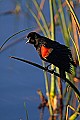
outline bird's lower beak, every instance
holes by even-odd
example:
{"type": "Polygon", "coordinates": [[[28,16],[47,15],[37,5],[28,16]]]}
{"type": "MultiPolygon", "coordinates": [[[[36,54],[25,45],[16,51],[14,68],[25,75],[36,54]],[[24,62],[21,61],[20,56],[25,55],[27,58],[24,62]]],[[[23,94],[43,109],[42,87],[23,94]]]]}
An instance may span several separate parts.
{"type": "Polygon", "coordinates": [[[29,43],[29,38],[26,42],[26,44],[29,43]]]}
{"type": "Polygon", "coordinates": [[[26,37],[25,39],[27,39],[26,44],[30,42],[29,41],[30,39],[26,37]]]}
{"type": "Polygon", "coordinates": [[[26,44],[30,42],[30,37],[28,38],[27,37],[24,39],[29,39],[26,41],[26,44]]]}

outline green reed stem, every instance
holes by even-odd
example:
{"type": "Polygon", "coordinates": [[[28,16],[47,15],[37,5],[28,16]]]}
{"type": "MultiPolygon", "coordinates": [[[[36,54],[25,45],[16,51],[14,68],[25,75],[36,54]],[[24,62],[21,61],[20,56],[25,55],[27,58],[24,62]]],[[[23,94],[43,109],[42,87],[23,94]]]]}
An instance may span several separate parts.
{"type": "MultiPolygon", "coordinates": [[[[55,38],[55,30],[54,17],[54,13],[53,4],[53,0],[49,0],[50,12],[50,17],[51,23],[50,21],[51,27],[51,39],[54,40],[55,38]]],[[[52,74],[51,77],[51,84],[50,91],[50,95],[53,96],[55,95],[55,85],[54,74],[52,74]]],[[[51,69],[55,68],[53,67],[55,66],[51,65],[51,69]]]]}
{"type": "Polygon", "coordinates": [[[61,0],[58,0],[58,4],[61,11],[59,15],[61,20],[61,25],[63,34],[65,41],[66,44],[69,48],[70,45],[68,32],[66,23],[63,9],[62,5],[61,0]]]}
{"type": "Polygon", "coordinates": [[[77,56],[79,64],[80,66],[80,54],[76,45],[75,42],[72,37],[70,33],[70,30],[68,28],[69,35],[74,46],[77,56]]]}
{"type": "Polygon", "coordinates": [[[35,19],[38,25],[45,36],[47,36],[46,32],[44,28],[41,24],[38,18],[34,12],[33,12],[31,8],[30,10],[30,8],[27,4],[27,7],[35,19]]]}
{"type": "Polygon", "coordinates": [[[51,25],[51,39],[54,40],[55,38],[55,30],[54,17],[54,13],[53,4],[53,0],[49,0],[50,12],[50,17],[51,23],[50,21],[51,25]]]}
{"type": "Polygon", "coordinates": [[[76,120],[76,119],[80,114],[80,104],[79,104],[77,109],[74,114],[70,116],[69,120],[76,120]]]}
{"type": "Polygon", "coordinates": [[[68,0],[66,0],[66,2],[70,10],[70,12],[72,15],[75,21],[77,28],[79,32],[80,35],[80,24],[78,19],[74,11],[74,10],[70,4],[68,0]]]}
{"type": "Polygon", "coordinates": [[[0,48],[0,51],[6,43],[12,38],[18,34],[22,32],[26,32],[25,31],[36,27],[29,27],[31,28],[27,28],[22,30],[18,32],[17,32],[4,41],[4,42],[0,48]]]}
{"type": "Polygon", "coordinates": [[[32,0],[37,10],[41,17],[41,19],[44,25],[44,27],[48,37],[50,38],[50,34],[47,22],[43,13],[41,10],[39,5],[37,1],[36,0],[32,0]]]}
{"type": "MultiPolygon", "coordinates": [[[[65,96],[66,99],[64,111],[63,114],[64,112],[63,119],[64,120],[66,120],[66,116],[67,106],[69,104],[71,97],[72,93],[71,95],[72,92],[72,89],[71,88],[68,92],[67,96],[65,96]]],[[[69,85],[68,84],[68,86],[69,86],[69,85]]],[[[66,93],[67,93],[67,92],[66,91],[66,93]]]]}
{"type": "MultiPolygon", "coordinates": [[[[46,88],[46,92],[48,99],[49,109],[51,117],[53,114],[51,105],[49,92],[48,79],[47,73],[48,72],[44,71],[45,83],[46,88]]],[[[43,64],[44,69],[45,68],[45,64],[46,63],[42,62],[43,64]]]]}
{"type": "Polygon", "coordinates": [[[26,120],[30,120],[28,118],[28,111],[26,107],[26,103],[24,101],[24,106],[26,113],[26,120]]]}

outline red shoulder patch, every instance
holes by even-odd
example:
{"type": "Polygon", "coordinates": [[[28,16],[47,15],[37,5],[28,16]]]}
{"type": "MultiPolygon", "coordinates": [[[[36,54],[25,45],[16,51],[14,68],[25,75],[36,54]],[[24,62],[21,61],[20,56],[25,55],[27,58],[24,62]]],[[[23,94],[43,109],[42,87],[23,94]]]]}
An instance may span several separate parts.
{"type": "Polygon", "coordinates": [[[41,48],[41,56],[44,58],[48,57],[48,56],[52,51],[52,49],[50,48],[46,48],[46,47],[42,45],[41,48]]]}

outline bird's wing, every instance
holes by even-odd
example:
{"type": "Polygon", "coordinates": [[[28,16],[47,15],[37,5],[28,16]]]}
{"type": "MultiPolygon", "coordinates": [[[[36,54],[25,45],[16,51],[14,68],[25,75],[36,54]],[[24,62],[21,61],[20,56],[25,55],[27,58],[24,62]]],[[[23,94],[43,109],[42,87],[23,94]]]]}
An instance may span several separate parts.
{"type": "Polygon", "coordinates": [[[40,40],[42,40],[41,43],[43,45],[41,48],[42,53],[41,51],[43,57],[48,57],[48,56],[51,52],[51,58],[49,59],[53,58],[52,59],[56,58],[54,59],[58,59],[58,61],[64,64],[65,67],[66,65],[67,69],[70,69],[71,64],[74,66],[76,66],[74,62],[72,57],[71,50],[66,46],[61,44],[56,41],[53,41],[48,38],[44,37],[40,40]]]}
{"type": "Polygon", "coordinates": [[[53,49],[51,48],[47,48],[46,46],[42,45],[41,48],[41,54],[42,58],[44,58],[48,57],[50,53],[51,53],[53,49]]]}

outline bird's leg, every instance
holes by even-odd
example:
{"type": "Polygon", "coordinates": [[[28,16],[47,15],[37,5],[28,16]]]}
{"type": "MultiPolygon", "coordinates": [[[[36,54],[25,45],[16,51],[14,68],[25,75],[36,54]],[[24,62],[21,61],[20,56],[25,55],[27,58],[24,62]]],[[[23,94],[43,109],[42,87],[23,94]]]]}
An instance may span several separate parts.
{"type": "MultiPolygon", "coordinates": [[[[50,70],[47,68],[52,65],[52,63],[51,63],[45,67],[46,70],[50,70]]],[[[54,69],[50,69],[51,73],[53,74],[55,70],[55,67],[54,69]]]]}
{"type": "MultiPolygon", "coordinates": [[[[45,67],[47,71],[49,69],[47,68],[53,64],[51,63],[45,67]]],[[[55,69],[54,67],[54,69],[50,69],[51,72],[54,73],[55,69]]]]}
{"type": "Polygon", "coordinates": [[[47,70],[48,70],[48,67],[51,66],[52,63],[51,63],[44,68],[47,70]]]}
{"type": "Polygon", "coordinates": [[[47,64],[47,68],[53,64],[51,62],[48,66],[47,64]]]}

